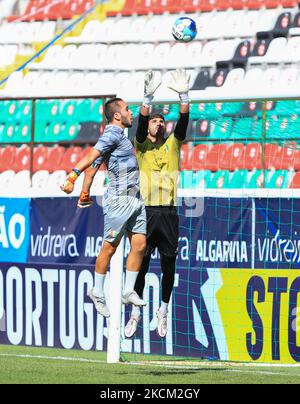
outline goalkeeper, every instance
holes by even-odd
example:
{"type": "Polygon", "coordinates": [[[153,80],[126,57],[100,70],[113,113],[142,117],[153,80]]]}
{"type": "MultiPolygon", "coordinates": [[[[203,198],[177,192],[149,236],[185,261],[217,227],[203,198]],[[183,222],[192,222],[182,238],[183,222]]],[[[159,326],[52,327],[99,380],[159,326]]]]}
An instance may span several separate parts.
{"type": "MultiPolygon", "coordinates": [[[[167,321],[168,307],[173,288],[178,250],[179,224],[179,219],[176,206],[177,198],[177,186],[179,170],[181,144],[185,140],[189,119],[189,74],[183,70],[177,70],[171,73],[172,80],[168,87],[177,92],[180,98],[180,115],[174,133],[166,138],[166,125],[164,117],[160,114],[150,115],[151,104],[155,92],[162,82],[156,80],[152,71],[147,73],[145,79],[145,93],[143,104],[141,108],[135,142],[141,178],[141,192],[145,202],[147,218],[147,246],[140,271],[135,284],[135,291],[142,298],[145,283],[145,277],[148,271],[152,252],[157,247],[159,251],[162,271],[162,301],[157,314],[157,334],[164,339],[167,333],[167,321]]],[[[94,176],[99,167],[94,166],[86,172],[83,188],[78,206],[83,207],[90,206],[92,201],[89,195],[89,190],[94,176]]],[[[140,307],[133,307],[130,318],[125,328],[125,335],[129,338],[134,335],[141,317],[140,307]]]]}

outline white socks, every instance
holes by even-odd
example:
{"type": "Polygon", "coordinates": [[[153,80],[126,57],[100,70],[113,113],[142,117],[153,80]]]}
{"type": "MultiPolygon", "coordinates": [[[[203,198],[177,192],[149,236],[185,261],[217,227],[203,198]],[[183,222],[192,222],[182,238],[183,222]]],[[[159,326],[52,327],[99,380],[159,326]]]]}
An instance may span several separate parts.
{"type": "Polygon", "coordinates": [[[107,275],[98,274],[96,271],[95,273],[94,282],[94,286],[93,291],[94,295],[98,297],[103,297],[104,295],[104,283],[106,276],[107,275]]]}
{"type": "Polygon", "coordinates": [[[161,304],[161,305],[159,309],[160,312],[165,315],[168,313],[168,303],[166,303],[162,301],[161,304]]]}
{"type": "Polygon", "coordinates": [[[134,306],[132,307],[131,316],[138,317],[141,315],[141,311],[140,307],[136,306],[134,306]]]}
{"type": "Polygon", "coordinates": [[[126,270],[126,277],[125,281],[124,294],[125,294],[134,290],[135,284],[138,274],[138,272],[134,272],[126,270]]]}

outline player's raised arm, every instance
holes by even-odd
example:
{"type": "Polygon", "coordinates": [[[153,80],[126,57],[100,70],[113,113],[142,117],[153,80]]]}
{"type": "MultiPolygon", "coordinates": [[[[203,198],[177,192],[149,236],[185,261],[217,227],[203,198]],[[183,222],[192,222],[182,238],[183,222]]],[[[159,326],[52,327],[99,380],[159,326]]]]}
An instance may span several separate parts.
{"type": "Polygon", "coordinates": [[[136,140],[140,143],[144,143],[147,137],[148,133],[148,126],[150,113],[150,109],[154,96],[154,94],[158,88],[161,84],[161,80],[156,78],[154,73],[151,70],[146,73],[145,77],[144,86],[144,97],[142,106],[140,110],[140,113],[136,135],[136,140]]]}
{"type": "Polygon", "coordinates": [[[72,170],[65,182],[61,187],[62,191],[66,192],[65,193],[69,194],[73,191],[75,182],[82,172],[86,169],[91,166],[93,162],[101,156],[101,152],[99,151],[100,150],[92,149],[90,153],[81,160],[79,162],[72,170]]]}
{"type": "Polygon", "coordinates": [[[182,69],[179,69],[171,73],[171,80],[168,85],[168,87],[179,94],[180,102],[180,116],[175,129],[174,135],[178,140],[183,141],[185,140],[189,121],[190,102],[189,99],[189,92],[190,74],[186,71],[182,69]]]}

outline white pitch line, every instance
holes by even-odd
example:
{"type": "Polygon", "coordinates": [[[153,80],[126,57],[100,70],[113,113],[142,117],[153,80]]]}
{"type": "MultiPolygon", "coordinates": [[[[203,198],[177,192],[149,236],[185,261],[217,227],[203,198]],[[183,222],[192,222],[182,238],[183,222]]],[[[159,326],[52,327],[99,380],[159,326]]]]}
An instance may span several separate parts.
{"type": "MultiPolygon", "coordinates": [[[[77,358],[57,356],[35,355],[23,354],[19,354],[1,353],[0,357],[10,357],[30,359],[58,360],[59,361],[70,361],[75,362],[88,363],[107,364],[107,362],[105,361],[96,360],[84,358],[77,358]]],[[[155,367],[173,369],[180,369],[197,371],[201,370],[205,367],[209,370],[208,364],[212,367],[221,366],[221,363],[204,363],[206,366],[201,366],[200,364],[196,367],[191,365],[187,366],[177,365],[152,363],[140,362],[121,362],[117,365],[127,365],[149,367],[155,367]]],[[[292,375],[280,372],[262,371],[252,371],[241,369],[233,369],[227,368],[222,370],[227,372],[238,373],[248,373],[257,374],[268,375],[277,376],[275,375],[284,376],[290,376],[292,375]]],[[[252,363],[248,365],[253,365],[252,363]]],[[[245,366],[246,364],[241,365],[245,366]]]]}

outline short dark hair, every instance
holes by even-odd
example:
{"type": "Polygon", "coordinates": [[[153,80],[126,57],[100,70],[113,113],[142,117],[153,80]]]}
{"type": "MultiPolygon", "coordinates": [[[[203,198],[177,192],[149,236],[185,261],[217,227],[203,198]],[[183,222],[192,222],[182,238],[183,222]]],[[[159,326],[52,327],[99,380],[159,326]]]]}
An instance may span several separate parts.
{"type": "Polygon", "coordinates": [[[105,103],[104,109],[104,113],[108,122],[112,122],[114,115],[117,112],[119,112],[119,108],[120,108],[119,102],[123,101],[123,99],[119,98],[112,98],[105,103]]]}
{"type": "Polygon", "coordinates": [[[165,122],[165,119],[163,115],[159,113],[152,113],[154,114],[150,115],[149,121],[153,119],[160,118],[164,120],[165,122]]]}

